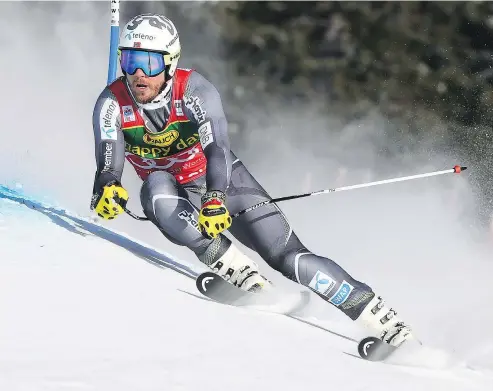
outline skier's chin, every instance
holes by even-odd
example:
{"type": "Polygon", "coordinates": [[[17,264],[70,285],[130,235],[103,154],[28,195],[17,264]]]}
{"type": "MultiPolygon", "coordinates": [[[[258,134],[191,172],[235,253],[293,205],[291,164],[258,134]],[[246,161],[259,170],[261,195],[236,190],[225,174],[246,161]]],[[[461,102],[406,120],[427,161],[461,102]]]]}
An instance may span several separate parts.
{"type": "Polygon", "coordinates": [[[151,102],[158,94],[158,90],[154,90],[149,86],[143,87],[139,87],[137,86],[132,88],[132,92],[135,98],[138,103],[145,104],[151,102]]]}

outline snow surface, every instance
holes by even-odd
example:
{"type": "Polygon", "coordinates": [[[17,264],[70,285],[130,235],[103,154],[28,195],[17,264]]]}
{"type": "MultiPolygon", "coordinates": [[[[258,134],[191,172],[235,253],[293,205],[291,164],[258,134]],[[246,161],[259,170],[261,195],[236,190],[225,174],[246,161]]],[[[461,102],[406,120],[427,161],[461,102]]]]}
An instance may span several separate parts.
{"type": "MultiPolygon", "coordinates": [[[[243,308],[233,308],[207,301],[196,292],[191,276],[204,269],[189,250],[169,243],[150,222],[137,222],[125,215],[111,222],[93,222],[88,209],[95,167],[91,117],[94,102],[106,82],[109,8],[107,2],[0,2],[3,48],[0,64],[2,72],[2,152],[0,156],[0,184],[25,193],[32,200],[4,190],[0,199],[0,391],[131,390],[290,390],[335,389],[364,391],[389,390],[493,390],[493,256],[493,236],[477,223],[478,197],[469,175],[475,166],[459,176],[453,175],[285,202],[281,206],[301,240],[311,251],[334,259],[359,280],[365,281],[408,321],[427,348],[396,357],[393,364],[370,363],[357,358],[354,340],[365,335],[347,317],[312,294],[312,302],[295,318],[243,308]]],[[[233,139],[232,146],[253,174],[272,195],[280,196],[450,168],[468,161],[453,150],[434,149],[442,140],[429,140],[423,135],[396,140],[385,132],[386,120],[376,113],[349,123],[343,119],[320,117],[311,105],[288,107],[285,101],[277,113],[252,112],[244,139],[233,139]]],[[[211,80],[230,87],[228,63],[203,70],[203,64],[188,62],[193,45],[216,45],[220,43],[199,41],[192,28],[182,30],[184,53],[180,64],[202,70],[211,80]]],[[[140,214],[139,191],[141,183],[128,165],[122,179],[130,195],[129,208],[140,214]]],[[[303,288],[272,270],[256,255],[246,250],[260,265],[264,273],[287,292],[296,292],[303,288]]]]}
{"type": "Polygon", "coordinates": [[[447,353],[435,354],[435,362],[428,357],[409,366],[365,362],[357,356],[355,339],[360,334],[340,320],[319,321],[311,315],[294,318],[251,309],[231,307],[209,301],[196,291],[193,276],[205,268],[198,262],[169,259],[169,254],[160,255],[150,246],[58,209],[23,200],[14,193],[6,193],[0,199],[0,246],[2,250],[0,296],[0,390],[7,390],[204,390],[290,390],[332,388],[354,390],[394,390],[398,383],[398,390],[489,390],[493,381],[493,372],[483,367],[473,367],[447,353]]]}

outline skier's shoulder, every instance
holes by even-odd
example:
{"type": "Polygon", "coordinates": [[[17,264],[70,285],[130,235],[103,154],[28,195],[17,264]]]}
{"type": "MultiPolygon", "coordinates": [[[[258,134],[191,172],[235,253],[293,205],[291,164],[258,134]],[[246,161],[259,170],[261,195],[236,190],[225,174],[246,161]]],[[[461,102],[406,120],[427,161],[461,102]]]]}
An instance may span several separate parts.
{"type": "Polygon", "coordinates": [[[119,113],[120,103],[126,104],[124,102],[129,99],[128,94],[123,77],[119,77],[111,83],[103,88],[97,99],[95,103],[94,110],[94,114],[99,113],[108,109],[108,108],[112,108],[110,110],[116,109],[119,113]]]}
{"type": "Polygon", "coordinates": [[[213,83],[208,79],[201,73],[195,69],[178,68],[177,71],[180,78],[185,81],[186,85],[184,91],[186,96],[202,92],[203,93],[207,93],[208,91],[212,91],[217,92],[217,90],[213,83]]]}
{"type": "Polygon", "coordinates": [[[105,102],[110,101],[114,101],[117,106],[118,104],[118,100],[115,95],[111,88],[112,84],[116,83],[118,81],[116,81],[111,84],[104,87],[97,98],[95,104],[95,108],[103,106],[105,102]]]}

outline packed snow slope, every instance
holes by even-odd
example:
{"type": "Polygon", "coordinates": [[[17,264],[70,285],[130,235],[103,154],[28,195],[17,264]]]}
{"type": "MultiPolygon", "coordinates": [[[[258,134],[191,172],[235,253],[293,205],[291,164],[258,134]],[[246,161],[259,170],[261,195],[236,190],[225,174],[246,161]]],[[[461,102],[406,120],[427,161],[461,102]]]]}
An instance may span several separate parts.
{"type": "MultiPolygon", "coordinates": [[[[493,283],[493,243],[491,233],[476,224],[477,198],[468,174],[475,166],[464,173],[285,202],[280,205],[301,240],[311,251],[334,259],[358,279],[366,282],[410,323],[421,340],[431,349],[414,360],[423,367],[367,363],[357,358],[354,341],[363,333],[338,311],[315,296],[297,319],[243,308],[230,308],[203,299],[195,291],[192,276],[204,268],[188,249],[169,243],[151,222],[138,222],[125,215],[111,222],[94,222],[89,209],[95,166],[91,117],[95,100],[106,83],[109,30],[109,8],[107,2],[0,2],[2,91],[2,147],[0,155],[0,184],[16,191],[3,190],[0,199],[0,390],[115,390],[285,390],[341,388],[352,390],[491,390],[493,365],[493,283]]],[[[349,122],[316,114],[312,101],[304,105],[282,106],[268,113],[253,108],[241,140],[232,135],[232,146],[256,178],[274,197],[450,168],[456,164],[468,165],[467,158],[435,145],[443,140],[407,137],[397,139],[386,131],[386,120],[377,113],[349,122]]],[[[183,49],[181,66],[197,68],[218,85],[234,88],[228,65],[213,56],[208,63],[190,62],[194,45],[220,45],[200,39],[200,26],[180,24],[183,49]]],[[[124,168],[123,183],[130,193],[130,209],[140,214],[139,181],[131,167],[124,168]]],[[[267,266],[257,255],[249,251],[266,275],[288,292],[303,289],[267,266]]]]}
{"type": "Polygon", "coordinates": [[[462,390],[489,390],[493,381],[493,372],[484,367],[469,365],[447,353],[425,357],[410,366],[366,362],[357,357],[355,340],[360,333],[339,317],[321,322],[312,316],[295,318],[250,309],[226,306],[205,299],[196,291],[193,277],[204,268],[197,261],[172,259],[169,254],[161,254],[145,244],[59,209],[43,205],[2,188],[0,202],[1,219],[0,308],[2,316],[0,327],[0,389],[12,391],[31,390],[140,390],[282,390],[319,389],[322,383],[337,389],[360,390],[462,390]]]}

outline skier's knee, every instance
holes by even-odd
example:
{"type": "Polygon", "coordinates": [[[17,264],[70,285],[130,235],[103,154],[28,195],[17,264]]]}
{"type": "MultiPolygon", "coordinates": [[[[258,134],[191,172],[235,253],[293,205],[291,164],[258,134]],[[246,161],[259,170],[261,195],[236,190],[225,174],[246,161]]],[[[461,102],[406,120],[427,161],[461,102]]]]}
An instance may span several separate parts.
{"type": "Polygon", "coordinates": [[[178,184],[173,176],[166,172],[159,171],[150,174],[142,185],[140,193],[140,201],[145,215],[154,221],[155,217],[155,204],[157,200],[170,197],[178,199],[179,191],[178,184]]]}
{"type": "Polygon", "coordinates": [[[266,262],[274,269],[278,271],[287,278],[299,283],[296,276],[295,263],[297,259],[297,256],[300,252],[299,248],[282,252],[278,254],[272,254],[270,258],[266,262]]]}
{"type": "Polygon", "coordinates": [[[140,198],[142,206],[145,210],[149,205],[154,197],[158,195],[177,195],[178,191],[176,179],[170,174],[166,172],[158,171],[150,174],[147,178],[142,185],[140,193],[140,198]]]}

